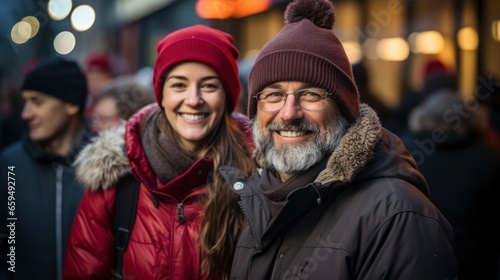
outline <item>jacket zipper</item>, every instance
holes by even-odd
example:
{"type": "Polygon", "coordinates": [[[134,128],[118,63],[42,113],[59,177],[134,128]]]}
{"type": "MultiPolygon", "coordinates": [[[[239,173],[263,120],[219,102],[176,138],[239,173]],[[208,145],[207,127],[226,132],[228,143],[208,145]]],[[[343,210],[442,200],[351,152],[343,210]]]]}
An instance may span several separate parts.
{"type": "Polygon", "coordinates": [[[275,261],[273,266],[273,270],[271,275],[272,275],[271,279],[275,279],[275,275],[277,266],[281,266],[281,262],[284,255],[282,252],[281,252],[278,257],[275,261]]]}
{"type": "Polygon", "coordinates": [[[57,278],[59,280],[62,276],[62,259],[63,261],[62,250],[62,207],[63,185],[63,166],[58,164],[56,167],[56,186],[55,209],[55,217],[56,249],[56,256],[57,264],[56,262],[57,278]]]}
{"type": "Polygon", "coordinates": [[[238,202],[239,207],[248,223],[250,227],[252,234],[252,238],[253,238],[256,245],[256,252],[254,253],[259,253],[261,249],[260,246],[259,242],[257,242],[256,233],[255,229],[254,231],[254,226],[251,221],[244,208],[242,200],[240,199],[238,202]]]}
{"type": "MultiPolygon", "coordinates": [[[[197,190],[190,194],[181,201],[180,202],[172,196],[170,195],[165,195],[177,203],[177,217],[179,221],[180,224],[184,224],[187,222],[187,218],[185,217],[184,210],[184,202],[192,198],[207,192],[202,189],[198,190],[197,190]]],[[[173,241],[173,236],[170,240],[169,245],[169,254],[172,255],[174,250],[175,249],[173,249],[175,245],[173,241]]],[[[175,267],[173,263],[175,260],[175,258],[171,258],[171,262],[170,265],[172,268],[175,267]]],[[[169,276],[175,275],[176,271],[172,270],[169,276]]]]}
{"type": "Polygon", "coordinates": [[[187,220],[184,214],[184,207],[183,203],[177,203],[177,211],[178,219],[180,224],[183,224],[187,222],[187,220]]]}

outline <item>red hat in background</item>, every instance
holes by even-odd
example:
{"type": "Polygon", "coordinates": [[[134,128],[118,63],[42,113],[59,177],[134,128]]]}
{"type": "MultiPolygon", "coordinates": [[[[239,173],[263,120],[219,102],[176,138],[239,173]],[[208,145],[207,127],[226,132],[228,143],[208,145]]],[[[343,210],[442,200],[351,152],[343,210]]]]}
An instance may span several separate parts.
{"type": "Polygon", "coordinates": [[[428,78],[431,75],[438,72],[443,72],[443,73],[447,72],[446,65],[445,67],[444,63],[439,60],[435,59],[433,59],[429,61],[428,60],[424,67],[424,79],[428,78]]]}
{"type": "Polygon", "coordinates": [[[85,61],[85,71],[89,71],[89,69],[94,68],[99,68],[100,71],[112,73],[113,72],[111,60],[110,56],[108,54],[99,52],[97,53],[93,53],[88,56],[85,61]]]}

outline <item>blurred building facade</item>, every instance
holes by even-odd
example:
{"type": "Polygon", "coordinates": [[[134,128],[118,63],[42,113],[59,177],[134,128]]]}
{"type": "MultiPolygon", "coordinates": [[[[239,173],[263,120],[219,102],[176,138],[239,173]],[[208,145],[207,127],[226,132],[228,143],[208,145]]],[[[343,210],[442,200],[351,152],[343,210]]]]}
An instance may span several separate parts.
{"type": "MultiPolygon", "coordinates": [[[[395,0],[333,0],[336,10],[336,22],[334,30],[342,42],[353,64],[363,62],[368,70],[372,87],[382,102],[389,107],[395,107],[404,93],[416,90],[422,86],[427,62],[434,60],[442,61],[448,71],[458,75],[460,93],[466,97],[472,97],[478,86],[483,81],[485,87],[493,85],[492,77],[500,77],[500,0],[421,0],[417,1],[395,0]]],[[[73,31],[76,41],[73,49],[66,55],[75,57],[83,61],[86,55],[96,50],[108,52],[118,58],[120,74],[130,74],[146,66],[152,66],[156,55],[155,48],[156,42],[167,33],[183,27],[199,23],[209,25],[230,33],[234,36],[243,58],[255,55],[265,42],[277,33],[283,26],[283,12],[289,0],[113,0],[107,1],[89,0],[72,2],[73,9],[83,4],[91,6],[95,11],[95,21],[92,27],[83,32],[73,31]]],[[[41,56],[57,53],[54,49],[54,37],[64,30],[72,31],[72,25],[69,18],[57,21],[51,19],[46,15],[50,1],[5,0],[5,4],[0,9],[0,20],[4,21],[2,27],[0,72],[5,73],[22,70],[31,60],[41,56]],[[23,44],[15,44],[9,36],[14,24],[30,14],[40,20],[38,34],[23,44]]]]}

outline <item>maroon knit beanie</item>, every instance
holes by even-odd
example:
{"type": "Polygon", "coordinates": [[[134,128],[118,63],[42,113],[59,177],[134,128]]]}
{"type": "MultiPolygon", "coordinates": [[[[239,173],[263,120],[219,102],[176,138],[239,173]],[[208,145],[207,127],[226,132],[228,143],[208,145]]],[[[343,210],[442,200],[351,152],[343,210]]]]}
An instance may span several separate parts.
{"type": "Polygon", "coordinates": [[[332,31],[335,20],[334,8],[331,2],[327,0],[295,0],[287,6],[285,13],[285,26],[274,38],[267,42],[261,50],[249,75],[249,105],[248,110],[250,118],[254,118],[257,110],[255,95],[265,87],[271,84],[282,81],[299,81],[308,83],[313,86],[322,88],[333,94],[331,98],[337,103],[342,112],[349,122],[354,121],[358,112],[359,104],[359,94],[353,78],[351,66],[344,49],[339,40],[332,31]]]}
{"type": "Polygon", "coordinates": [[[234,110],[240,94],[241,88],[238,71],[237,60],[239,52],[234,45],[234,40],[232,36],[222,31],[201,25],[197,25],[184,28],[169,34],[157,43],[157,50],[158,56],[155,64],[153,78],[153,84],[157,102],[161,107],[163,87],[164,82],[167,72],[175,66],[183,62],[198,62],[203,63],[213,68],[218,75],[222,83],[228,98],[230,113],[234,110]]]}

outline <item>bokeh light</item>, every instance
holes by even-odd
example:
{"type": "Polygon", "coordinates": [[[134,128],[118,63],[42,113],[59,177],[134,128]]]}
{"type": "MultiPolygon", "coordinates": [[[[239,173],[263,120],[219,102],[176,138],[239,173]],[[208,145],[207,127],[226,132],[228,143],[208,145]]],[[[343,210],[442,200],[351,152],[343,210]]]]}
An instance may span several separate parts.
{"type": "Polygon", "coordinates": [[[79,31],[85,31],[91,28],[93,25],[95,21],[96,15],[94,10],[91,6],[87,5],[81,5],[77,7],[76,7],[72,13],[71,18],[71,24],[74,30],[79,31]]]}
{"type": "Polygon", "coordinates": [[[72,1],[70,0],[49,0],[47,7],[49,16],[54,20],[59,21],[64,19],[68,16],[71,11],[72,7],[72,1]]]}
{"type": "Polygon", "coordinates": [[[28,16],[24,18],[23,18],[22,22],[25,22],[29,24],[31,28],[31,31],[30,38],[33,38],[38,32],[40,28],[40,23],[38,19],[36,17],[32,16],[28,16]]]}
{"type": "Polygon", "coordinates": [[[14,43],[19,44],[23,44],[29,40],[32,32],[31,27],[27,22],[21,21],[17,23],[16,23],[11,30],[11,38],[14,43]]]}
{"type": "Polygon", "coordinates": [[[412,52],[416,53],[427,54],[437,54],[441,53],[444,49],[445,45],[445,41],[443,37],[440,32],[436,31],[423,31],[425,32],[413,33],[409,35],[408,41],[411,42],[412,52]]]}
{"type": "Polygon", "coordinates": [[[492,22],[492,36],[495,41],[500,41],[500,20],[496,20],[492,22]]]}
{"type": "Polygon", "coordinates": [[[395,37],[393,38],[387,38],[379,40],[376,47],[376,51],[379,58],[383,60],[390,61],[403,61],[409,56],[410,50],[408,43],[402,38],[395,37]]]}
{"type": "Polygon", "coordinates": [[[470,27],[464,27],[459,30],[458,33],[457,37],[458,43],[459,48],[463,50],[470,51],[476,50],[478,47],[479,41],[477,32],[474,28],[470,27]]]}
{"type": "Polygon", "coordinates": [[[54,40],[54,49],[60,54],[64,55],[70,53],[74,48],[76,44],[76,40],[74,35],[71,32],[67,31],[63,31],[56,36],[54,40]]]}
{"type": "Polygon", "coordinates": [[[351,64],[355,64],[362,60],[363,55],[363,51],[361,46],[358,42],[350,41],[345,41],[347,42],[342,42],[342,44],[345,50],[349,60],[351,64]]]}
{"type": "Polygon", "coordinates": [[[376,51],[376,47],[378,43],[378,40],[374,38],[368,38],[370,39],[366,39],[363,44],[364,53],[365,57],[371,60],[375,60],[379,59],[379,58],[376,51]]]}

